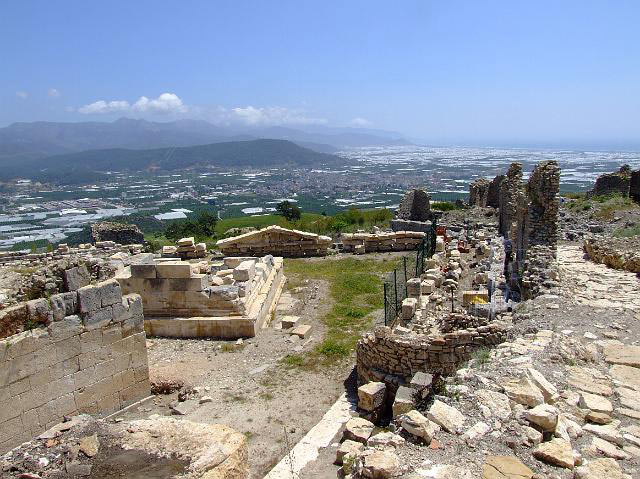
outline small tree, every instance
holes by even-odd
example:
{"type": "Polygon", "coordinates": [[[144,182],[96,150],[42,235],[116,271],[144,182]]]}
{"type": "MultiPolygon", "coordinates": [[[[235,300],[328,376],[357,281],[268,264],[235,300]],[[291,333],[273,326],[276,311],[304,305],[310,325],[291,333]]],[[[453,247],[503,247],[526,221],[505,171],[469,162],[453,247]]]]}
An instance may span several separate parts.
{"type": "Polygon", "coordinates": [[[289,221],[298,221],[301,217],[301,212],[300,208],[296,205],[286,200],[279,203],[276,208],[278,212],[283,216],[289,221]]]}

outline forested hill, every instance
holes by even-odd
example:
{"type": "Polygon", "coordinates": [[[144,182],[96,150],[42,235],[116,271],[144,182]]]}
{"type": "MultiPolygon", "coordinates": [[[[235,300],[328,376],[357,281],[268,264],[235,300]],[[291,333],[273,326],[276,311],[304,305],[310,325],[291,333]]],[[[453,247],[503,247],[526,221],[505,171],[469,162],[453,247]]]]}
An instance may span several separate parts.
{"type": "Polygon", "coordinates": [[[343,166],[347,160],[337,156],[313,151],[286,140],[262,139],[258,140],[226,142],[195,146],[139,150],[127,149],[102,149],[52,156],[42,159],[20,162],[6,166],[0,174],[0,179],[22,177],[52,182],[77,182],[98,180],[104,172],[115,171],[140,171],[152,169],[171,171],[186,169],[198,166],[245,167],[266,168],[283,166],[304,167],[316,167],[322,165],[343,166]]]}

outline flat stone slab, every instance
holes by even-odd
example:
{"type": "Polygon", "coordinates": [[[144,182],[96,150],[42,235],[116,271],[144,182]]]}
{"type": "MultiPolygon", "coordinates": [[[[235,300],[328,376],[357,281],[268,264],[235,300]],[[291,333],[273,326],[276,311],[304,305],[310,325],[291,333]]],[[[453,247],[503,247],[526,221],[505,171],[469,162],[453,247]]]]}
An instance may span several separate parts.
{"type": "Polygon", "coordinates": [[[298,316],[284,316],[281,321],[282,329],[289,329],[296,326],[300,319],[298,316]]]}
{"type": "Polygon", "coordinates": [[[311,330],[311,326],[309,325],[300,325],[293,329],[290,334],[295,335],[303,339],[307,337],[311,330]]]}
{"type": "Polygon", "coordinates": [[[531,479],[535,473],[524,464],[515,456],[487,456],[486,460],[482,468],[482,479],[531,479]]]}
{"type": "Polygon", "coordinates": [[[613,379],[617,380],[624,385],[636,389],[640,389],[640,369],[633,367],[625,365],[613,365],[610,369],[610,373],[613,379]]]}
{"type": "Polygon", "coordinates": [[[640,367],[640,346],[633,346],[628,345],[624,346],[611,346],[604,349],[605,361],[612,364],[617,364],[635,367],[640,367]]]}

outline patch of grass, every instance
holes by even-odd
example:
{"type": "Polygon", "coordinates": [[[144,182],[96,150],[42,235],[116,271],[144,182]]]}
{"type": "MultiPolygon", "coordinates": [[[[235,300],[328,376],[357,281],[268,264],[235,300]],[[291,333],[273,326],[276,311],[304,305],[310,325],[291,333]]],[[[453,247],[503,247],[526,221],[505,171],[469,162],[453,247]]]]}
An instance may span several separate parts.
{"type": "Polygon", "coordinates": [[[225,343],[221,346],[221,352],[227,352],[234,353],[242,350],[245,346],[245,344],[225,343]]]}
{"type": "Polygon", "coordinates": [[[300,367],[305,365],[306,360],[304,356],[299,354],[288,354],[280,361],[285,365],[289,367],[300,367]]]}
{"type": "Polygon", "coordinates": [[[640,209],[640,206],[631,199],[618,194],[605,195],[597,196],[587,199],[584,195],[570,202],[567,207],[572,210],[577,211],[593,211],[590,218],[604,220],[612,220],[617,213],[636,209],[640,209]]]}
{"type": "Polygon", "coordinates": [[[640,225],[634,225],[636,226],[632,226],[616,230],[613,234],[613,236],[623,238],[627,238],[636,236],[640,235],[640,225]]]}
{"type": "Polygon", "coordinates": [[[383,306],[382,289],[382,274],[393,270],[397,262],[384,259],[382,260],[345,258],[338,260],[311,261],[296,259],[285,259],[285,269],[291,281],[299,284],[306,279],[320,279],[330,282],[330,294],[335,303],[322,320],[328,327],[327,334],[323,341],[302,361],[294,355],[287,356],[284,361],[293,366],[307,366],[321,362],[330,363],[349,356],[352,352],[362,332],[369,328],[371,323],[370,314],[383,306]]]}
{"type": "Polygon", "coordinates": [[[432,202],[431,204],[431,208],[436,210],[443,211],[451,211],[455,210],[462,209],[455,204],[455,202],[439,201],[441,202],[432,202]]]}
{"type": "Polygon", "coordinates": [[[471,357],[474,361],[474,364],[482,368],[490,361],[491,357],[491,351],[486,348],[476,349],[471,355],[471,357]]]}
{"type": "Polygon", "coordinates": [[[261,392],[259,396],[260,398],[269,401],[274,399],[274,395],[268,392],[261,392]]]}

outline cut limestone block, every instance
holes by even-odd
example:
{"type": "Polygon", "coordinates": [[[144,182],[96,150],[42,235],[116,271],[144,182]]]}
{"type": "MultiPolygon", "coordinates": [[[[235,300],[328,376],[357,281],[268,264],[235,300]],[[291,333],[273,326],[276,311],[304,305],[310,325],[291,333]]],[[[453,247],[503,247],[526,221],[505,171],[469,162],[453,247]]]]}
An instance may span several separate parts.
{"type": "Polygon", "coordinates": [[[288,329],[296,326],[300,318],[297,316],[284,316],[281,321],[282,329],[288,329]]]}
{"type": "Polygon", "coordinates": [[[435,289],[435,282],[436,281],[432,280],[425,279],[421,281],[421,292],[423,295],[427,295],[433,293],[435,289]]]}
{"type": "Polygon", "coordinates": [[[384,403],[386,392],[386,387],[384,383],[380,382],[370,382],[364,385],[363,385],[358,388],[358,407],[366,411],[374,411],[381,407],[384,403]]]}
{"type": "Polygon", "coordinates": [[[136,278],[140,278],[151,279],[156,278],[156,268],[155,264],[131,264],[130,269],[131,273],[131,277],[136,278]]]}
{"type": "Polygon", "coordinates": [[[408,320],[412,319],[415,313],[417,306],[417,300],[414,298],[406,298],[402,303],[402,317],[404,320],[408,320]]]}
{"type": "Polygon", "coordinates": [[[345,458],[348,454],[355,456],[364,449],[364,444],[348,439],[341,443],[336,453],[335,465],[342,465],[345,458]]]}
{"type": "Polygon", "coordinates": [[[189,246],[193,246],[194,244],[194,237],[185,237],[187,238],[183,238],[177,241],[177,243],[179,247],[189,246]]]}
{"type": "Polygon", "coordinates": [[[158,278],[189,278],[193,273],[193,269],[191,264],[187,262],[164,262],[156,265],[156,272],[158,278]]]}
{"type": "Polygon", "coordinates": [[[302,339],[306,338],[309,333],[311,329],[311,325],[300,325],[293,329],[290,334],[295,335],[301,338],[302,339]]]}
{"type": "Polygon", "coordinates": [[[407,289],[407,293],[409,297],[419,297],[421,293],[421,282],[420,278],[411,278],[413,279],[409,279],[406,283],[407,289]]]}
{"type": "Polygon", "coordinates": [[[252,279],[255,274],[255,260],[252,261],[248,260],[239,264],[233,271],[233,276],[234,280],[239,281],[248,281],[252,279]]]}
{"type": "Polygon", "coordinates": [[[365,444],[371,435],[374,429],[374,424],[367,420],[359,417],[355,417],[346,422],[343,438],[346,439],[365,444]]]}
{"type": "Polygon", "coordinates": [[[393,417],[407,413],[415,408],[413,396],[416,391],[414,389],[404,386],[400,386],[397,391],[394,402],[392,408],[393,413],[393,417]]]}

